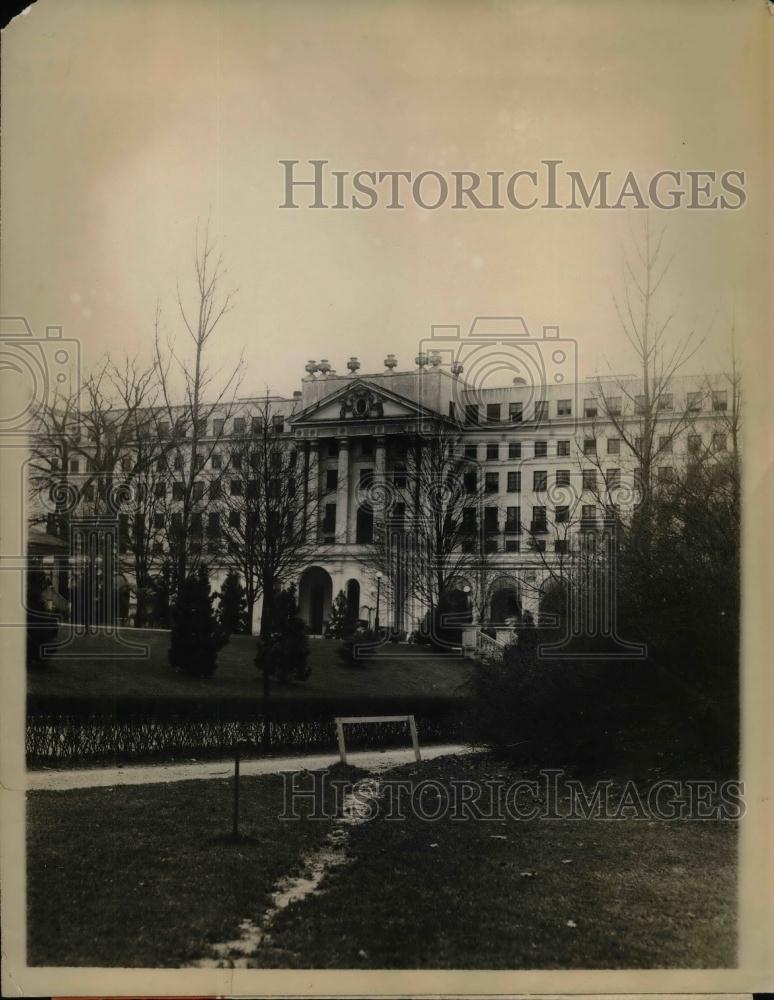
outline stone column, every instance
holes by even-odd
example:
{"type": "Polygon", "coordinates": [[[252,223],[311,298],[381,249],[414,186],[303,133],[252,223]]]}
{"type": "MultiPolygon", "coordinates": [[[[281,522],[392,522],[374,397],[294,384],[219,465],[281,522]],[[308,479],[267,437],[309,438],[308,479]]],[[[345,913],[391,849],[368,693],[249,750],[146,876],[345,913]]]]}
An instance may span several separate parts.
{"type": "Polygon", "coordinates": [[[318,537],[318,529],[321,513],[319,509],[319,444],[317,440],[310,440],[305,442],[304,452],[305,472],[304,488],[305,492],[304,505],[304,537],[314,542],[318,537]]]}
{"type": "Polygon", "coordinates": [[[340,544],[346,544],[349,539],[348,525],[349,521],[349,498],[350,494],[349,471],[349,439],[345,438],[339,440],[338,463],[338,468],[336,520],[336,542],[340,544]]]}

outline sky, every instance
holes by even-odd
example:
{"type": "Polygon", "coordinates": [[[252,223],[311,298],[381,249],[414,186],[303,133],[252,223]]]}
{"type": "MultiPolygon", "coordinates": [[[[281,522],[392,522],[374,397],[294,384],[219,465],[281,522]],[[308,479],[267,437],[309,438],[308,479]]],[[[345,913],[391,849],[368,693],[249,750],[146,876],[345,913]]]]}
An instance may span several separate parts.
{"type": "Polygon", "coordinates": [[[764,217],[765,5],[754,2],[513,3],[453,0],[374,2],[288,0],[38,0],[3,36],[3,156],[2,314],[26,316],[37,334],[53,324],[80,342],[85,370],[106,353],[150,358],[156,303],[160,303],[164,335],[181,338],[175,287],[191,303],[195,235],[207,223],[227,269],[221,288],[236,294],[213,344],[212,365],[228,368],[244,350],[243,395],[296,390],[307,360],[326,358],[339,370],[355,355],[365,371],[379,371],[388,351],[407,369],[433,324],[469,325],[476,315],[521,315],[534,336],[551,324],[576,343],[581,374],[633,371],[634,359],[620,330],[613,301],[623,290],[625,260],[635,254],[644,211],[387,209],[381,204],[371,211],[283,210],[283,159],[325,159],[337,170],[531,170],[550,157],[591,177],[600,169],[647,178],[660,169],[746,170],[747,203],[740,211],[648,211],[655,229],[666,224],[665,253],[673,260],[657,304],[677,337],[692,329],[705,342],[689,367],[695,371],[725,367],[732,322],[743,349],[761,334],[761,221],[764,217]]]}

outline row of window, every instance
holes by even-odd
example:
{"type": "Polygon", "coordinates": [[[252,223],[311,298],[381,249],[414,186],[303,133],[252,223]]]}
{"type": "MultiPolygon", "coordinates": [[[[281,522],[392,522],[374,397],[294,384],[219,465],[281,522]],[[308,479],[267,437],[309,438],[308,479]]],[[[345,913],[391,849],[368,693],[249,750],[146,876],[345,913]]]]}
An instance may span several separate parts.
{"type": "MultiPolygon", "coordinates": [[[[624,400],[622,396],[611,396],[604,399],[593,397],[584,399],[582,414],[584,418],[595,418],[599,416],[621,416],[624,411],[624,400]]],[[[728,406],[728,392],[720,389],[709,394],[700,391],[687,393],[686,406],[690,412],[701,412],[707,399],[711,401],[712,411],[725,412],[728,406]]],[[[643,394],[634,396],[634,414],[641,415],[653,410],[669,412],[675,410],[674,393],[663,392],[650,400],[643,394]]],[[[523,401],[515,401],[507,403],[507,419],[509,423],[521,423],[527,420],[523,401]]],[[[486,423],[499,423],[503,421],[506,403],[496,402],[485,405],[486,423]]],[[[531,422],[539,423],[550,419],[550,403],[545,400],[536,400],[533,405],[531,422]]],[[[571,417],[573,413],[573,398],[557,399],[555,406],[555,417],[571,417]]],[[[478,424],[481,417],[479,404],[472,403],[465,406],[465,423],[478,424]]]]}

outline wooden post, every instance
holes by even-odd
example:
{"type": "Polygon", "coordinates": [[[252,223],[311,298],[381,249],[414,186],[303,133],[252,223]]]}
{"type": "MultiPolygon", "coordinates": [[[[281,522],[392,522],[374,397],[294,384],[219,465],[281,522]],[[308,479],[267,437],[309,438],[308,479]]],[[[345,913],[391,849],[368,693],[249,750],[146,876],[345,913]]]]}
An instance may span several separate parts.
{"type": "Polygon", "coordinates": [[[414,716],[410,715],[408,719],[415,759],[417,762],[421,762],[421,758],[419,746],[417,729],[414,716]]]}
{"type": "Polygon", "coordinates": [[[239,746],[235,746],[235,753],[234,788],[233,817],[233,835],[236,840],[239,836],[240,778],[240,751],[239,746]]]}
{"type": "Polygon", "coordinates": [[[336,721],[337,733],[337,737],[340,760],[342,764],[346,764],[346,754],[343,729],[343,724],[341,720],[337,719],[336,721]]]}

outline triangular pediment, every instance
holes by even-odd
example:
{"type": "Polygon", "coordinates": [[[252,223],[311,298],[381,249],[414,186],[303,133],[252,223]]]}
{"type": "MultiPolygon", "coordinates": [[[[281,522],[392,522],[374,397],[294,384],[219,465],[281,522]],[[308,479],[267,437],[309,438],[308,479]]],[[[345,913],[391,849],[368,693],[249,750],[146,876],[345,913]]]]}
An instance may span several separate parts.
{"type": "Polygon", "coordinates": [[[354,379],[321,400],[307,407],[292,418],[292,424],[297,425],[328,423],[386,421],[395,420],[439,418],[440,414],[421,405],[415,401],[386,389],[364,379],[354,379]]]}

